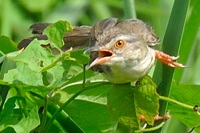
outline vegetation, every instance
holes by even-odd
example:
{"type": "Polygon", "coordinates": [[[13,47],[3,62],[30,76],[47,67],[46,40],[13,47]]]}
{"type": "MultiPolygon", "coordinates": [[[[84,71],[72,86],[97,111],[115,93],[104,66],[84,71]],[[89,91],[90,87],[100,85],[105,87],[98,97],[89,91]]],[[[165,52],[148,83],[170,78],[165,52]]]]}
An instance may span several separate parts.
{"type": "Polygon", "coordinates": [[[200,132],[200,117],[198,105],[200,106],[199,96],[200,92],[200,78],[198,72],[200,66],[199,49],[199,29],[200,19],[199,10],[200,0],[176,0],[172,1],[164,0],[126,0],[122,1],[118,0],[61,0],[48,0],[44,1],[34,0],[21,0],[17,1],[11,0],[0,0],[0,6],[1,10],[0,15],[0,49],[1,53],[0,60],[0,132],[5,133],[25,133],[34,132],[43,133],[47,132],[74,133],[84,132],[88,133],[111,132],[125,133],[128,132],[143,132],[145,131],[157,133],[180,132],[200,132]],[[70,31],[72,25],[91,25],[100,20],[110,17],[117,17],[121,19],[128,18],[136,16],[152,26],[160,37],[162,44],[157,48],[171,55],[180,55],[178,61],[189,66],[184,69],[176,69],[170,68],[158,62],[149,74],[152,78],[148,76],[142,77],[134,87],[130,84],[115,85],[108,82],[99,74],[87,69],[87,64],[89,61],[89,55],[83,54],[83,50],[74,51],[73,48],[63,52],[60,48],[63,44],[62,39],[62,35],[66,32],[70,31]],[[33,40],[29,46],[25,49],[18,50],[17,45],[20,40],[31,36],[27,27],[36,22],[50,22],[54,23],[44,31],[49,40],[33,40]],[[157,113],[161,116],[172,116],[169,120],[162,120],[154,122],[154,117],[157,113]],[[51,46],[60,51],[58,54],[53,54],[52,50],[41,46],[49,43],[51,39],[51,46]],[[139,116],[144,116],[146,122],[140,121],[139,116]],[[51,35],[52,29],[56,34],[51,35]],[[139,128],[147,125],[145,129],[139,128]]]}

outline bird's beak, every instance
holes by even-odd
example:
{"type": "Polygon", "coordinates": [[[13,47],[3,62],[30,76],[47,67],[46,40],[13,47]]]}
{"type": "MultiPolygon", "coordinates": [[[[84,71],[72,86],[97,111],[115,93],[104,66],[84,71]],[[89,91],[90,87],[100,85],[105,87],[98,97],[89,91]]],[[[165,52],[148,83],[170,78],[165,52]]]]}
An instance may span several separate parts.
{"type": "Polygon", "coordinates": [[[96,52],[94,51],[98,52],[98,56],[89,66],[89,68],[93,67],[93,66],[102,64],[106,62],[111,59],[114,54],[113,52],[105,48],[103,48],[99,46],[94,46],[89,48],[83,53],[90,52],[96,52]]]}

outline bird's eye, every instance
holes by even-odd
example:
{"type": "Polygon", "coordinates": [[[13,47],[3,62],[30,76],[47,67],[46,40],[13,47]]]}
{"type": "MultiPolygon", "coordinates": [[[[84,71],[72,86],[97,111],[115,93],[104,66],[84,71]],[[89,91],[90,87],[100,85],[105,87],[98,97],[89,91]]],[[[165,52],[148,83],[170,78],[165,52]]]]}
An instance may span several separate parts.
{"type": "Polygon", "coordinates": [[[125,41],[123,40],[118,40],[117,42],[116,40],[115,47],[117,48],[121,48],[125,45],[125,41]]]}

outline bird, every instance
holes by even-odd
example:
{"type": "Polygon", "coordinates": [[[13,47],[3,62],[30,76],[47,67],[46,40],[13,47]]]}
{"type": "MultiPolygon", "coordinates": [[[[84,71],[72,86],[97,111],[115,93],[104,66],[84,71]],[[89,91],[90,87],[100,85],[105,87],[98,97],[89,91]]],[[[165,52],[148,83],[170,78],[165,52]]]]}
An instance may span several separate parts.
{"type": "MultiPolygon", "coordinates": [[[[102,73],[105,78],[110,82],[114,84],[122,84],[136,81],[140,78],[148,74],[148,73],[155,63],[156,58],[157,59],[171,67],[186,67],[180,63],[177,63],[178,56],[171,56],[161,51],[155,49],[155,46],[160,43],[160,39],[156,35],[151,27],[141,20],[137,19],[129,19],[119,20],[116,18],[107,18],[96,23],[92,26],[74,26],[72,31],[65,33],[64,38],[63,36],[64,45],[61,49],[64,51],[71,47],[78,48],[82,47],[86,48],[85,53],[90,53],[90,57],[89,68],[95,71],[102,73]]],[[[44,39],[48,39],[43,33],[44,29],[51,24],[47,23],[36,23],[31,26],[32,33],[36,34],[36,36],[30,38],[24,39],[19,43],[18,47],[21,48],[25,47],[35,38],[40,40],[44,39]]]]}

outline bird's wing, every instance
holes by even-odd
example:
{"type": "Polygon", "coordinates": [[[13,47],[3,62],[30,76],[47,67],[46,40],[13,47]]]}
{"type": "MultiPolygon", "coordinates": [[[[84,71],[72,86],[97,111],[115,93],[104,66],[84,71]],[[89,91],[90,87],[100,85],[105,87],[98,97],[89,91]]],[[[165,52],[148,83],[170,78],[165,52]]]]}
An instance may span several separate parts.
{"type": "MultiPolygon", "coordinates": [[[[89,47],[88,46],[89,42],[90,34],[91,27],[89,26],[84,26],[78,27],[74,26],[72,31],[68,32],[65,33],[63,39],[64,43],[64,47],[63,45],[62,50],[67,50],[72,47],[72,48],[76,49],[89,47]]],[[[39,40],[46,40],[48,39],[46,35],[43,34],[43,30],[44,31],[46,27],[50,25],[50,23],[37,23],[30,26],[30,29],[33,34],[36,34],[33,36],[22,40],[18,43],[18,47],[19,49],[26,48],[36,37],[39,40]]]]}

